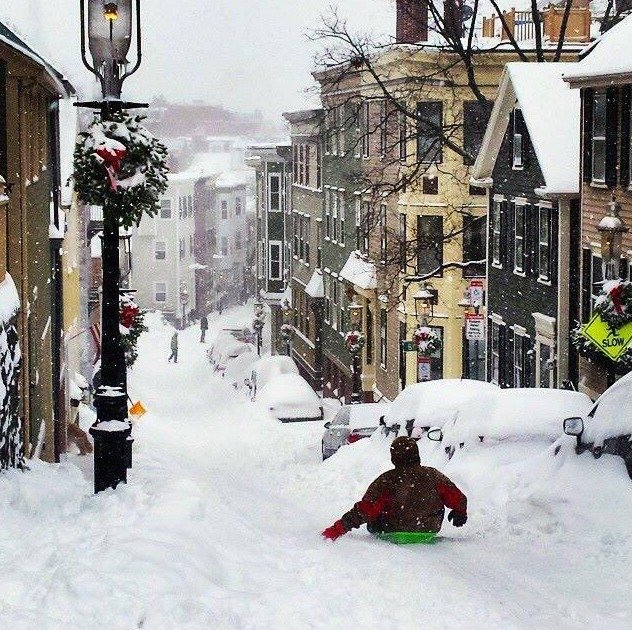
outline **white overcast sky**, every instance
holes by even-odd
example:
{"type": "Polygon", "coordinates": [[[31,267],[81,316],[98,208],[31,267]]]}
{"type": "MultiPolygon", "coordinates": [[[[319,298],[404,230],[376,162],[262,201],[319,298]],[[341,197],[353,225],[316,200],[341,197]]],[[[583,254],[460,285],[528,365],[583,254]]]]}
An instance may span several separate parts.
{"type": "MultiPolygon", "coordinates": [[[[159,93],[174,101],[200,100],[242,111],[260,109],[269,117],[276,117],[282,112],[311,105],[305,89],[310,86],[314,44],[306,40],[304,32],[318,23],[319,16],[334,4],[354,29],[391,34],[394,30],[394,4],[391,0],[224,0],[142,0],[144,59],[140,71],[125,84],[124,97],[149,100],[159,93]]],[[[85,96],[94,88],[79,59],[79,0],[0,0],[0,19],[17,30],[32,45],[50,56],[85,96]]]]}

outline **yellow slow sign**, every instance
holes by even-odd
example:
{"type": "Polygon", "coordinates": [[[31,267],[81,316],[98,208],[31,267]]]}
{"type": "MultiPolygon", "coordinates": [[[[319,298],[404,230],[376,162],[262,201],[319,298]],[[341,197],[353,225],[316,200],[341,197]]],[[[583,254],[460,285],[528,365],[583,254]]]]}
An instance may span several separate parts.
{"type": "Polygon", "coordinates": [[[582,328],[582,333],[589,341],[603,352],[607,356],[613,360],[618,360],[626,351],[632,342],[632,321],[619,328],[614,330],[597,314],[582,328]]]}

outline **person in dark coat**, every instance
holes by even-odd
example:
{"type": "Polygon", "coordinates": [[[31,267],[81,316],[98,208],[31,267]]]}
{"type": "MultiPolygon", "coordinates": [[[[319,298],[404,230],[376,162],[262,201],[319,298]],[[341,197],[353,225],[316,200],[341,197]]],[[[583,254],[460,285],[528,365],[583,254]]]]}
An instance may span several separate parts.
{"type": "Polygon", "coordinates": [[[208,329],[208,321],[207,317],[203,315],[200,320],[200,324],[201,334],[200,343],[204,343],[205,342],[205,338],[206,332],[208,329]]]}
{"type": "Polygon", "coordinates": [[[456,527],[462,527],[467,521],[467,498],[450,479],[432,467],[422,466],[416,441],[409,437],[397,437],[391,445],[391,458],[394,468],[384,473],[371,483],[361,501],[331,526],[324,530],[322,534],[325,538],[333,540],[366,523],[369,532],[380,535],[399,533],[437,533],[441,528],[446,507],[450,509],[448,519],[456,527]]]}
{"type": "Polygon", "coordinates": [[[178,333],[175,331],[171,339],[171,354],[168,359],[169,363],[172,359],[176,364],[178,361],[178,333]]]}

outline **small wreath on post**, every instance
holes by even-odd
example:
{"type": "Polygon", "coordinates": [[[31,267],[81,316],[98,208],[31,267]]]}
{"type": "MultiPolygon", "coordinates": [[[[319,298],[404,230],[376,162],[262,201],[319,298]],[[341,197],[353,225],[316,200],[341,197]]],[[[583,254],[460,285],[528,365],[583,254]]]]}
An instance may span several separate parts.
{"type": "Polygon", "coordinates": [[[430,328],[426,326],[419,326],[413,335],[413,341],[417,349],[418,353],[424,356],[429,356],[441,349],[441,340],[437,334],[430,328]]]}
{"type": "Polygon", "coordinates": [[[138,306],[129,295],[121,295],[119,302],[119,318],[121,329],[121,342],[124,350],[126,367],[132,367],[138,356],[138,339],[142,333],[149,330],[144,323],[145,312],[140,310],[138,306]]]}
{"type": "Polygon", "coordinates": [[[295,331],[294,327],[290,324],[283,324],[280,329],[280,333],[282,337],[285,341],[289,341],[294,335],[295,331]]]}
{"type": "Polygon", "coordinates": [[[615,330],[632,321],[632,282],[620,280],[612,280],[604,283],[602,290],[595,303],[595,312],[599,313],[601,317],[611,328],[615,330]]]}
{"type": "Polygon", "coordinates": [[[160,198],[168,186],[167,148],[141,124],[143,117],[122,112],[114,115],[112,120],[101,120],[100,116],[95,118],[86,132],[81,133],[74,152],[74,174],[75,188],[79,197],[86,205],[107,206],[115,212],[120,227],[128,228],[139,224],[143,214],[154,217],[160,206],[160,198]]]}
{"type": "Polygon", "coordinates": [[[361,351],[365,344],[365,338],[361,331],[354,330],[346,333],[344,341],[347,351],[351,354],[357,354],[361,351]]]}

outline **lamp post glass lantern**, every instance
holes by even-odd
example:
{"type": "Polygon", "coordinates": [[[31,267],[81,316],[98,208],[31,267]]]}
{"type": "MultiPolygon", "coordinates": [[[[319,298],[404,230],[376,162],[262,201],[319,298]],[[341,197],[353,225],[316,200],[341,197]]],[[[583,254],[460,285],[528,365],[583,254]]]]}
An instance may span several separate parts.
{"type": "MultiPolygon", "coordinates": [[[[118,214],[109,199],[105,197],[103,205],[102,267],[103,271],[101,312],[102,328],[101,382],[94,399],[98,417],[90,432],[94,439],[94,485],[96,493],[127,481],[127,469],[131,467],[132,451],[131,425],[128,419],[125,355],[119,329],[119,294],[121,281],[120,262],[120,231],[118,214]]],[[[100,0],[80,0],[81,58],[87,69],[99,79],[103,98],[99,102],[77,103],[77,106],[99,110],[103,119],[107,120],[126,109],[145,105],[121,102],[122,83],[140,67],[141,58],[140,0],[119,0],[115,2],[100,0]],[[128,55],[132,41],[134,17],[136,22],[137,59],[132,68],[128,70],[128,55]],[[93,62],[88,61],[88,50],[93,62]]]]}
{"type": "Polygon", "coordinates": [[[629,227],[624,222],[620,216],[620,205],[613,196],[612,200],[608,205],[607,213],[601,220],[597,227],[601,237],[601,249],[603,269],[603,274],[605,281],[614,280],[620,277],[619,266],[621,257],[623,234],[629,231],[629,227]]]}
{"type": "Polygon", "coordinates": [[[350,330],[347,334],[346,339],[347,348],[352,358],[352,383],[351,404],[358,404],[362,402],[362,380],[361,355],[364,342],[364,338],[362,334],[363,306],[356,302],[355,297],[347,307],[349,320],[350,330]]]}
{"type": "Polygon", "coordinates": [[[416,319],[425,325],[427,324],[428,316],[433,317],[433,305],[434,295],[428,288],[425,282],[422,282],[418,292],[414,294],[413,298],[415,306],[415,313],[416,319]]]}

